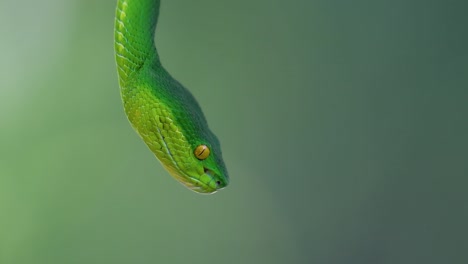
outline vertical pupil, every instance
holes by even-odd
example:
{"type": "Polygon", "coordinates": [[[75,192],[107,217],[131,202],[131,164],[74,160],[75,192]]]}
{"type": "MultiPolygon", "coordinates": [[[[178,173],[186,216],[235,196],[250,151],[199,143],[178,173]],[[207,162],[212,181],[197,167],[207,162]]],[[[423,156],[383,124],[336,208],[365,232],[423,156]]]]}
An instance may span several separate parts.
{"type": "Polygon", "coordinates": [[[201,145],[197,147],[194,152],[195,155],[198,159],[203,160],[207,158],[209,156],[210,152],[209,148],[205,145],[201,145]]]}
{"type": "Polygon", "coordinates": [[[197,155],[199,156],[202,156],[204,152],[206,149],[205,148],[201,148],[201,152],[197,155]]]}

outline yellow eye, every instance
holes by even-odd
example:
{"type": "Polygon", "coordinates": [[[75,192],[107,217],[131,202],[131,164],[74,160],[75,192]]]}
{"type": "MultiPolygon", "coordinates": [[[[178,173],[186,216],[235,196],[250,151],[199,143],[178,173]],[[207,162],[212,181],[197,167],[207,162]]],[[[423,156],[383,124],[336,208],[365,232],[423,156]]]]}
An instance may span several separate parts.
{"type": "Polygon", "coordinates": [[[194,153],[196,157],[200,160],[203,160],[207,158],[210,154],[210,149],[205,145],[200,145],[195,149],[194,153]]]}

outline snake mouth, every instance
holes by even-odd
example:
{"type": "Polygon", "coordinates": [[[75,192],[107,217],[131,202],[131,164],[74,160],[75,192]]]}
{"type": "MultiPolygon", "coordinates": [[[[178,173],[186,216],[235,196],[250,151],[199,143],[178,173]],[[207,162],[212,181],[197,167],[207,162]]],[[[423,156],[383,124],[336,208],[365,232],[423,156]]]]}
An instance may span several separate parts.
{"type": "Polygon", "coordinates": [[[227,185],[225,182],[221,181],[219,175],[218,175],[213,171],[205,167],[204,168],[204,172],[205,174],[210,176],[211,178],[211,182],[210,180],[209,184],[213,182],[214,182],[215,186],[217,190],[223,189],[227,185]]]}
{"type": "Polygon", "coordinates": [[[204,168],[204,174],[198,177],[189,176],[190,180],[190,183],[186,183],[187,187],[188,187],[192,190],[199,193],[210,194],[214,193],[219,190],[225,187],[227,185],[221,181],[219,176],[213,171],[205,167],[204,168]]]}

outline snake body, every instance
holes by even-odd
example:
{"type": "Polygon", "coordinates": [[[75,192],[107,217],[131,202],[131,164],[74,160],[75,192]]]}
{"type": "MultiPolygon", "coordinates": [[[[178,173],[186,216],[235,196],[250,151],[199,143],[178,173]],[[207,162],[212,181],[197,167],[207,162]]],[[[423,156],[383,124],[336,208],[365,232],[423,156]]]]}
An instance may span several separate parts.
{"type": "Polygon", "coordinates": [[[118,0],[115,21],[115,55],[121,95],[125,112],[132,126],[170,174],[187,187],[196,192],[203,193],[212,193],[228,185],[229,179],[222,157],[219,141],[209,128],[206,120],[199,105],[191,93],[170,75],[161,64],[156,48],[154,39],[160,4],[160,0],[118,0]]]}

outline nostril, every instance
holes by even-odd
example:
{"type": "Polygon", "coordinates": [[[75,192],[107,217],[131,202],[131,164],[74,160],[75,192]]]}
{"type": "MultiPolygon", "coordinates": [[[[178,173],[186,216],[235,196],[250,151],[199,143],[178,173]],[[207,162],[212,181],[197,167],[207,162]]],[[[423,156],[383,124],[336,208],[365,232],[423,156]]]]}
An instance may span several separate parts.
{"type": "Polygon", "coordinates": [[[204,168],[204,173],[208,175],[211,179],[211,184],[213,184],[213,180],[216,185],[216,188],[219,189],[224,188],[226,185],[226,183],[221,180],[214,172],[209,169],[205,167],[204,168]]]}

